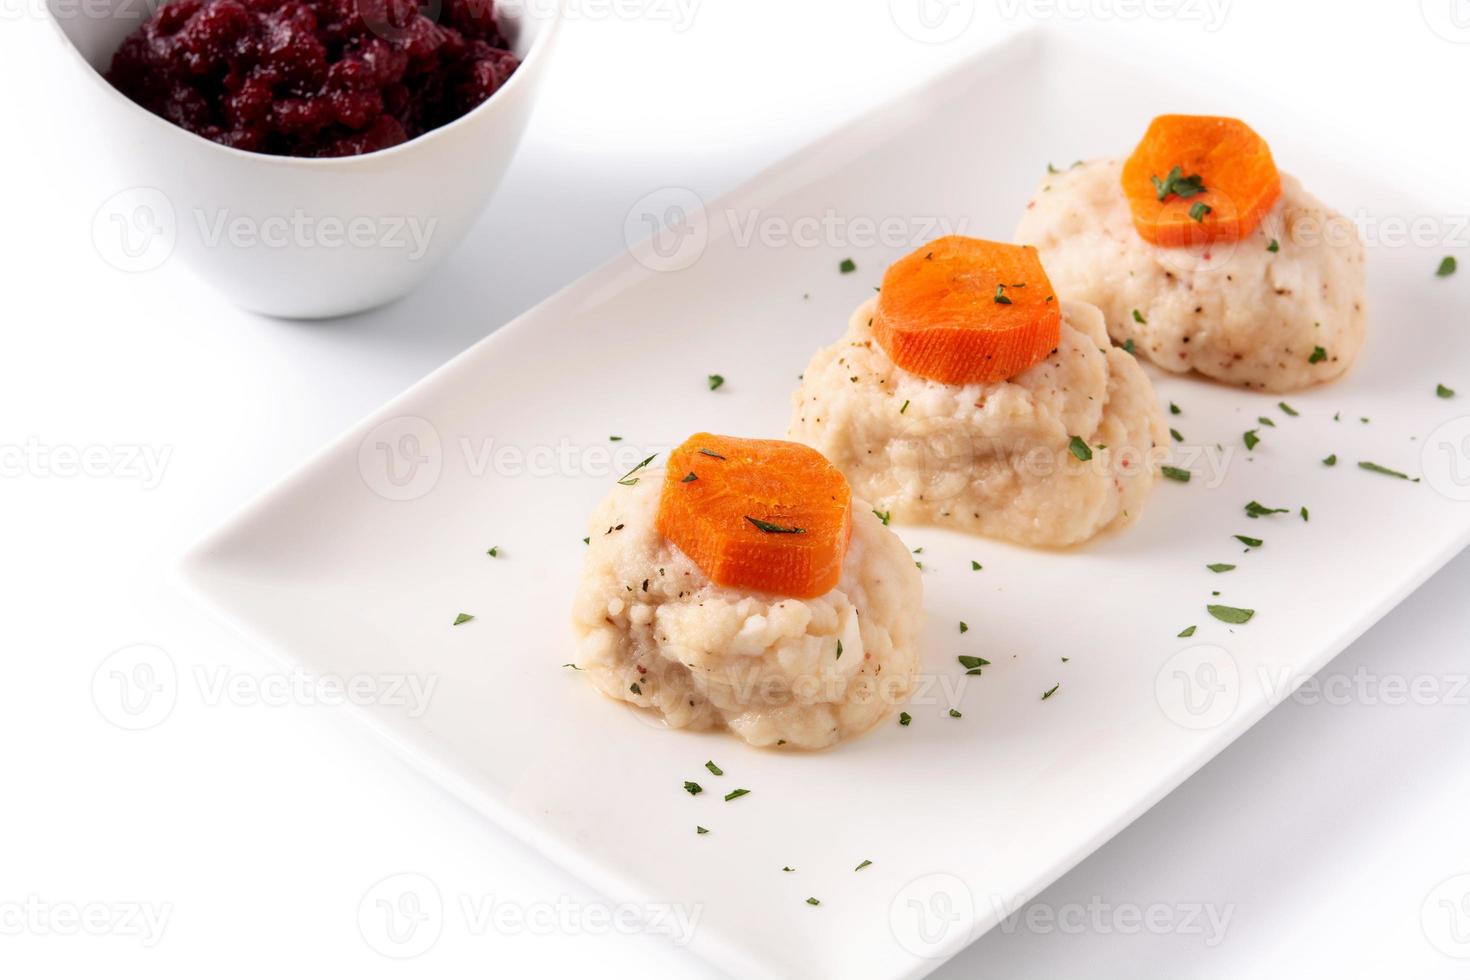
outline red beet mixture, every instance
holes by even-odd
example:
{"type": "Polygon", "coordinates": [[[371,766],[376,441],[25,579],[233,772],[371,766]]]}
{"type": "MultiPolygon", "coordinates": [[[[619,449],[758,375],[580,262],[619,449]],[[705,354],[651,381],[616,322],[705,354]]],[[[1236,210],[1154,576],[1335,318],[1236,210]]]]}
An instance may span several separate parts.
{"type": "Polygon", "coordinates": [[[412,0],[174,0],[158,9],[116,52],[107,78],[123,93],[152,112],[192,132],[230,147],[279,155],[325,157],[356,155],[393,146],[454,120],[489,98],[519,65],[498,28],[492,0],[445,0],[437,23],[423,15],[412,0]]]}

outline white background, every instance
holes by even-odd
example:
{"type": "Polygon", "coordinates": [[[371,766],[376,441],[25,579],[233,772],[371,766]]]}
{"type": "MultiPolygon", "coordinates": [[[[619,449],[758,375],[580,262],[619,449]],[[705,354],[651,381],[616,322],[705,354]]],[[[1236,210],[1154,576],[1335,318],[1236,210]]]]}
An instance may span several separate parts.
{"type": "MultiPolygon", "coordinates": [[[[0,0],[3,354],[0,358],[0,445],[167,453],[156,487],[126,471],[72,478],[13,461],[0,476],[0,607],[7,630],[0,716],[6,775],[0,806],[0,973],[9,976],[191,976],[199,973],[380,976],[715,975],[656,936],[473,929],[459,902],[607,904],[392,758],[336,709],[302,703],[212,702],[202,678],[271,676],[277,667],[182,596],[171,577],[179,552],[351,423],[483,335],[620,250],[628,207],[660,186],[687,185],[708,199],[885,97],[1031,20],[1108,39],[1116,31],[1142,32],[1274,84],[1304,115],[1410,146],[1426,172],[1465,172],[1469,140],[1462,110],[1470,76],[1470,5],[1450,0],[1414,1],[1302,4],[1265,0],[1132,4],[1127,0],[942,2],[933,11],[971,20],[946,44],[921,43],[896,28],[888,0],[583,0],[563,36],[540,109],[502,192],[471,238],[416,296],[363,318],[316,324],[273,322],[231,310],[175,263],[135,276],[108,267],[91,244],[92,214],[114,191],[106,160],[82,153],[75,72],[33,0],[0,0]],[[358,933],[358,906],[375,881],[402,871],[428,875],[448,906],[437,945],[411,962],[385,960],[358,933]],[[180,672],[178,705],[161,724],[136,733],[116,728],[92,702],[93,674],[110,652],[141,642],[164,649],[180,672]],[[119,926],[103,936],[71,935],[13,915],[27,901],[52,910],[143,902],[169,916],[156,944],[119,926]],[[1457,5],[1467,29],[1433,31],[1457,5]]],[[[1222,943],[1192,933],[1128,934],[1109,928],[993,931],[937,976],[1463,977],[1467,968],[1428,941],[1420,911],[1441,881],[1470,871],[1470,691],[1458,703],[1426,706],[1291,701],[1036,901],[1050,908],[1209,904],[1232,915],[1222,943]]],[[[1344,654],[1326,672],[1451,678],[1465,674],[1470,557],[1460,557],[1344,654]]]]}

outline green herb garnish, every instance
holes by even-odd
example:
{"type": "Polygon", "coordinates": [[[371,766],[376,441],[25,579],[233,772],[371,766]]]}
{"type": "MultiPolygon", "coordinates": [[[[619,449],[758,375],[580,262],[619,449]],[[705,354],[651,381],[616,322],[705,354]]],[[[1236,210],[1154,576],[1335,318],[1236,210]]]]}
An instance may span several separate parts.
{"type": "Polygon", "coordinates": [[[704,764],[706,769],[716,776],[723,776],[724,774],[723,770],[718,767],[713,761],[708,761],[704,764]]]}
{"type": "Polygon", "coordinates": [[[1185,638],[1192,637],[1195,633],[1197,628],[1194,624],[1180,631],[1177,635],[1180,638],[1185,638]]]}
{"type": "Polygon", "coordinates": [[[899,724],[906,727],[909,726],[912,720],[912,716],[907,712],[901,712],[899,716],[899,724]]]}
{"type": "Polygon", "coordinates": [[[736,789],[725,795],[724,800],[728,802],[741,797],[750,793],[750,790],[741,788],[743,789],[736,789]]]}
{"type": "Polygon", "coordinates": [[[1248,622],[1255,614],[1254,610],[1244,609],[1228,606],[1211,604],[1207,606],[1207,611],[1215,618],[1223,622],[1239,625],[1248,622]]]}
{"type": "Polygon", "coordinates": [[[1252,450],[1259,444],[1260,440],[1256,430],[1248,430],[1243,435],[1243,442],[1248,450],[1252,450]]]}
{"type": "Polygon", "coordinates": [[[1263,546],[1263,540],[1242,535],[1233,535],[1236,539],[1250,548],[1259,548],[1263,546]]]}
{"type": "Polygon", "coordinates": [[[707,376],[709,390],[713,391],[721,387],[725,381],[724,376],[717,374],[712,374],[707,376]]]}
{"type": "Polygon", "coordinates": [[[1283,401],[1278,403],[1278,406],[1284,414],[1293,417],[1299,416],[1299,412],[1283,401]]]}
{"type": "Polygon", "coordinates": [[[1437,277],[1446,277],[1457,271],[1457,259],[1453,256],[1447,256],[1442,259],[1435,273],[1437,277]]]}
{"type": "Polygon", "coordinates": [[[690,781],[685,781],[682,788],[692,796],[703,792],[703,788],[697,783],[690,781]]]}
{"type": "Polygon", "coordinates": [[[1178,415],[1182,414],[1182,410],[1175,403],[1171,402],[1169,404],[1169,410],[1172,415],[1178,415]]]}
{"type": "Polygon", "coordinates": [[[780,534],[805,534],[805,529],[797,527],[788,527],[768,522],[746,515],[744,519],[765,533],[780,534]]]}
{"type": "Polygon", "coordinates": [[[1323,465],[1330,467],[1335,466],[1337,462],[1337,458],[1336,454],[1332,454],[1322,460],[1323,465]]]}
{"type": "Polygon", "coordinates": [[[1289,512],[1288,508],[1269,508],[1253,500],[1249,502],[1245,505],[1244,510],[1247,516],[1253,519],[1272,514],[1289,512]]]}
{"type": "Polygon", "coordinates": [[[1143,316],[1138,309],[1132,309],[1132,317],[1134,321],[1139,324],[1146,324],[1147,320],[1143,316]]]}
{"type": "Polygon", "coordinates": [[[1319,346],[1314,346],[1313,350],[1309,358],[1309,363],[1314,364],[1321,362],[1327,358],[1327,353],[1323,347],[1319,346]]]}
{"type": "Polygon", "coordinates": [[[1357,464],[1360,469],[1409,481],[1410,477],[1406,474],[1399,471],[1393,470],[1376,463],[1365,461],[1361,461],[1357,464]]]}
{"type": "Polygon", "coordinates": [[[498,557],[498,546],[493,546],[487,550],[486,554],[491,557],[498,557]]]}
{"type": "Polygon", "coordinates": [[[1196,174],[1185,177],[1181,167],[1175,165],[1163,180],[1154,175],[1150,178],[1156,191],[1158,201],[1162,202],[1172,193],[1183,199],[1188,199],[1205,191],[1201,175],[1196,174]]]}
{"type": "Polygon", "coordinates": [[[631,486],[636,485],[640,479],[632,475],[650,464],[657,455],[656,453],[646,458],[635,466],[622,478],[617,481],[618,485],[631,486]]]}
{"type": "Polygon", "coordinates": [[[1206,566],[1210,571],[1217,573],[1222,573],[1234,570],[1237,566],[1233,564],[1219,563],[1213,563],[1206,566]]]}
{"type": "Polygon", "coordinates": [[[822,903],[817,898],[813,897],[809,897],[805,900],[807,904],[813,906],[818,906],[822,903]]]}
{"type": "Polygon", "coordinates": [[[1002,305],[1012,305],[1012,300],[1004,295],[1005,284],[997,284],[994,296],[994,303],[1002,305]]]}
{"type": "Polygon", "coordinates": [[[703,455],[719,460],[726,460],[726,457],[706,448],[702,448],[697,451],[703,455]]]}
{"type": "Polygon", "coordinates": [[[474,615],[471,614],[459,613],[456,617],[452,625],[456,626],[474,619],[474,615]]]}
{"type": "Polygon", "coordinates": [[[951,708],[948,713],[950,717],[958,719],[962,717],[962,713],[957,710],[958,709],[951,708]]]}
{"type": "Polygon", "coordinates": [[[883,526],[888,526],[891,516],[891,512],[881,512],[874,509],[872,512],[880,521],[883,526]]]}
{"type": "Polygon", "coordinates": [[[708,829],[697,825],[696,827],[696,831],[698,835],[704,835],[709,833],[708,829]]]}
{"type": "Polygon", "coordinates": [[[1189,209],[1189,217],[1199,223],[1202,223],[1205,217],[1212,212],[1212,208],[1203,202],[1198,202],[1189,209]]]}
{"type": "Polygon", "coordinates": [[[695,473],[690,471],[680,482],[685,483],[697,481],[698,477],[695,473]]]}
{"type": "Polygon", "coordinates": [[[872,865],[873,861],[864,859],[859,865],[857,865],[854,871],[860,871],[867,867],[872,865]]]}
{"type": "Polygon", "coordinates": [[[1081,437],[1077,436],[1072,436],[1070,440],[1069,447],[1070,452],[1080,461],[1090,461],[1093,457],[1093,453],[1091,449],[1081,437]]]}
{"type": "Polygon", "coordinates": [[[1043,693],[1041,697],[1042,702],[1053,696],[1059,688],[1059,683],[1043,693]]]}
{"type": "Polygon", "coordinates": [[[843,274],[848,274],[853,272],[857,269],[855,262],[852,258],[844,258],[839,265],[839,271],[843,274]]]}
{"type": "Polygon", "coordinates": [[[1455,391],[1442,384],[1437,384],[1436,389],[1436,395],[1440,398],[1448,399],[1454,397],[1455,391]]]}
{"type": "Polygon", "coordinates": [[[1279,252],[1280,247],[1277,239],[1273,238],[1267,246],[1267,251],[1274,253],[1279,252]]]}
{"type": "Polygon", "coordinates": [[[1166,478],[1177,482],[1188,483],[1193,476],[1189,470],[1177,467],[1165,465],[1161,467],[1161,474],[1166,478]]]}

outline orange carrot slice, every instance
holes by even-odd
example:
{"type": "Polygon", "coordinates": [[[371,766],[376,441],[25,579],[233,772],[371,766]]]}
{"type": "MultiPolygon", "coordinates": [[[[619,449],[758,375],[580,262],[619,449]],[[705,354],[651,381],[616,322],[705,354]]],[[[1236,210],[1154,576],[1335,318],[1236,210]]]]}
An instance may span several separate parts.
{"type": "Polygon", "coordinates": [[[947,236],[931,242],[890,266],[885,273],[872,326],[875,338],[898,367],[933,380],[954,385],[1005,380],[1044,360],[1059,342],[1060,311],[1050,283],[1034,247],[998,243],[959,236],[947,236]]]}
{"type": "Polygon", "coordinates": [[[1139,235],[1152,244],[1169,247],[1239,240],[1253,232],[1281,194],[1280,176],[1267,143],[1244,123],[1231,117],[1167,115],[1156,117],[1122,171],[1122,184],[1139,235]]]}
{"type": "Polygon", "coordinates": [[[845,477],[815,449],[787,441],[745,439],[697,432],[671,454],[657,514],[657,530],[682,550],[715,583],[730,587],[807,598],[823,595],[838,584],[851,532],[851,492],[845,477]]]}

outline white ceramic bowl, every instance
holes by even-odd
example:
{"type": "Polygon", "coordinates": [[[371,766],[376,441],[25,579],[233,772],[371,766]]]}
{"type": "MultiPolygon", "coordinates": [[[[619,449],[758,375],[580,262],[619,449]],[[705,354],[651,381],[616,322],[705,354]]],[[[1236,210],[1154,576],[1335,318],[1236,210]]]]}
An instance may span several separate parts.
{"type": "Polygon", "coordinates": [[[143,271],[179,258],[243,308],[284,318],[325,318],[364,310],[395,300],[413,289],[463,239],[505,173],[528,121],[560,19],[560,0],[497,3],[503,28],[522,64],[490,99],[454,122],[393,148],[354,157],[319,159],[283,157],[239,151],[203,139],[143,109],[114,89],[102,76],[123,39],[140,25],[153,5],[132,0],[47,0],[48,11],[76,54],[85,117],[92,123],[119,191],[100,208],[93,234],[106,258],[129,271],[143,271]]]}

